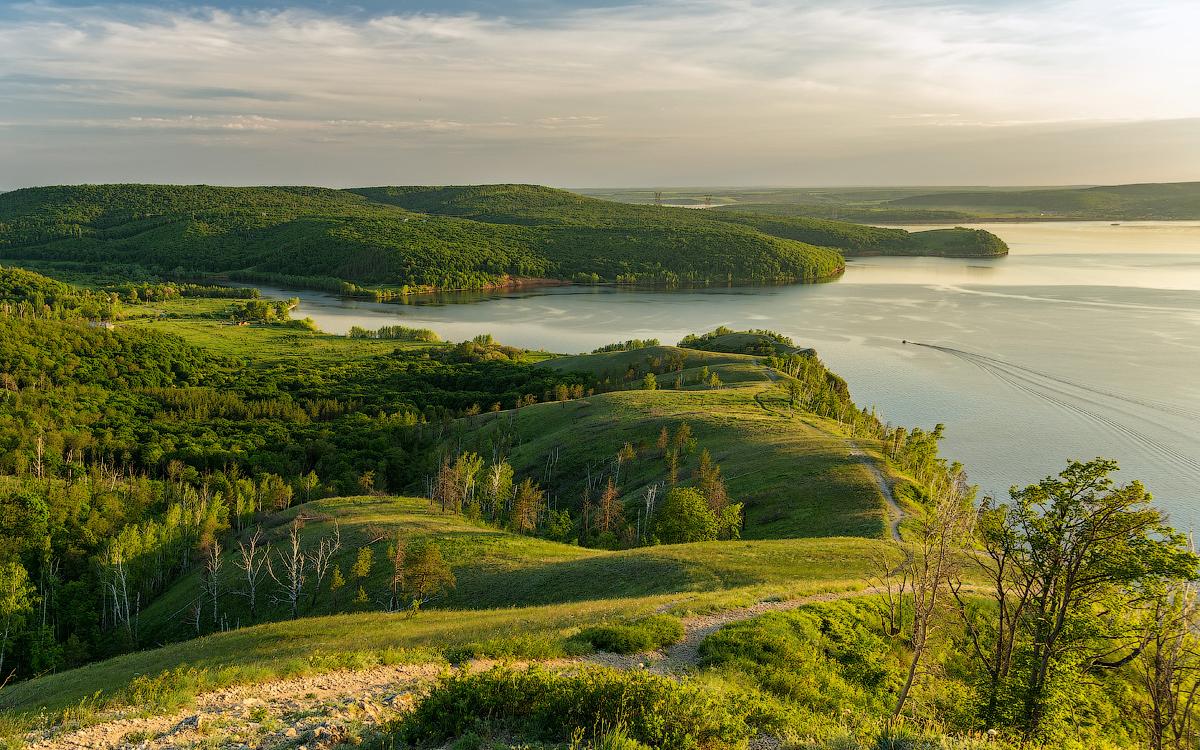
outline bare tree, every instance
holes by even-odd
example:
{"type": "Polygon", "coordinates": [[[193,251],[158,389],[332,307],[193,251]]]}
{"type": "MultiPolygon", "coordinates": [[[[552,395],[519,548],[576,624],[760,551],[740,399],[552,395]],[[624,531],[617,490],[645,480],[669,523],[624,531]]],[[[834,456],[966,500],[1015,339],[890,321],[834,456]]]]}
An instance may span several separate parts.
{"type": "Polygon", "coordinates": [[[234,562],[242,572],[242,576],[245,583],[245,590],[237,592],[247,597],[249,603],[251,620],[257,619],[257,594],[259,586],[267,574],[266,568],[270,554],[270,546],[264,543],[262,530],[258,527],[247,542],[239,542],[238,556],[234,562]]]}
{"type": "Polygon", "coordinates": [[[969,501],[969,490],[962,472],[952,475],[949,481],[934,487],[935,506],[916,525],[915,540],[911,549],[907,577],[913,619],[909,638],[912,652],[906,678],[897,700],[892,716],[899,717],[914,685],[923,668],[923,663],[930,637],[937,625],[937,617],[943,598],[958,574],[958,553],[971,533],[974,517],[969,501]]]}
{"type": "Polygon", "coordinates": [[[208,545],[203,564],[202,589],[202,596],[206,594],[212,602],[212,616],[214,627],[218,625],[220,620],[219,603],[222,590],[220,575],[224,565],[224,560],[220,543],[215,540],[208,545]]]}
{"type": "Polygon", "coordinates": [[[1200,691],[1200,607],[1194,582],[1186,582],[1168,586],[1150,601],[1144,612],[1147,627],[1146,635],[1137,651],[1136,670],[1146,690],[1148,704],[1142,713],[1151,750],[1183,750],[1193,748],[1197,730],[1197,698],[1200,691]]]}
{"type": "Polygon", "coordinates": [[[320,589],[325,576],[329,573],[333,560],[341,548],[340,525],[336,523],[332,534],[321,539],[315,549],[307,555],[308,565],[311,569],[315,580],[311,595],[310,604],[315,604],[316,597],[320,589]]]}
{"type": "Polygon", "coordinates": [[[279,587],[280,592],[275,601],[286,602],[289,606],[292,620],[298,617],[298,606],[305,580],[307,561],[301,547],[300,533],[301,523],[298,518],[289,526],[289,537],[285,548],[277,554],[279,571],[268,556],[267,572],[279,587]]]}
{"type": "Polygon", "coordinates": [[[870,581],[871,585],[881,593],[880,611],[881,628],[888,637],[897,637],[903,632],[904,616],[904,600],[909,587],[909,580],[913,562],[912,555],[908,550],[902,550],[899,562],[895,561],[896,556],[884,551],[879,553],[872,561],[876,574],[870,581]]]}
{"type": "Polygon", "coordinates": [[[401,598],[404,588],[404,581],[406,550],[405,540],[398,534],[395,540],[389,547],[389,556],[392,567],[389,589],[390,594],[388,608],[391,613],[399,610],[401,598]]]}

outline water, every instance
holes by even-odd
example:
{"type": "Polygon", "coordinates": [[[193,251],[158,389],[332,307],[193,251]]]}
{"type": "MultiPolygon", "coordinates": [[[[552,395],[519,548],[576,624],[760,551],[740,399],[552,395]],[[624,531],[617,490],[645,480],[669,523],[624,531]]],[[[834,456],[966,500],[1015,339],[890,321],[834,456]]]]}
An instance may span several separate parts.
{"type": "Polygon", "coordinates": [[[561,352],[587,351],[618,339],[656,337],[667,343],[718,326],[775,329],[818,351],[831,368],[846,378],[859,405],[876,405],[887,419],[900,425],[947,425],[943,454],[962,462],[985,493],[1003,494],[1011,484],[1026,484],[1060,469],[1068,458],[1112,457],[1121,461],[1123,479],[1142,479],[1181,529],[1200,526],[1200,291],[1200,223],[1149,223],[1065,222],[985,225],[1009,241],[1011,256],[986,260],[874,258],[851,261],[843,279],[832,284],[671,292],[580,287],[551,288],[514,293],[442,295],[403,305],[356,302],[314,292],[265,291],[302,298],[299,314],[313,317],[324,330],[344,334],[353,324],[369,328],[393,323],[432,328],[453,341],[487,331],[506,343],[561,352]],[[940,345],[944,350],[905,344],[902,340],[940,345]]]}

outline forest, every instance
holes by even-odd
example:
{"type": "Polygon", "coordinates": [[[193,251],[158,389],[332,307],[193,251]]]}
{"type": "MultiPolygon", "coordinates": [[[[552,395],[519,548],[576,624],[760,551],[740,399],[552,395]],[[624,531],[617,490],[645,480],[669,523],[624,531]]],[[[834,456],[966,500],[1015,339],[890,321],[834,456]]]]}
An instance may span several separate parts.
{"type": "MultiPolygon", "coordinates": [[[[103,185],[22,189],[0,195],[0,259],[123,269],[125,275],[163,278],[194,297],[224,280],[304,286],[381,300],[436,289],[482,289],[507,286],[535,278],[577,282],[671,285],[813,282],[837,277],[844,269],[843,253],[986,255],[1003,251],[1003,242],[988,234],[956,229],[930,243],[924,234],[846,224],[711,213],[609,202],[539,186],[506,185],[442,188],[367,188],[341,191],[315,188],[234,188],[199,186],[103,185]]],[[[123,296],[147,293],[125,282],[123,296]]]]}

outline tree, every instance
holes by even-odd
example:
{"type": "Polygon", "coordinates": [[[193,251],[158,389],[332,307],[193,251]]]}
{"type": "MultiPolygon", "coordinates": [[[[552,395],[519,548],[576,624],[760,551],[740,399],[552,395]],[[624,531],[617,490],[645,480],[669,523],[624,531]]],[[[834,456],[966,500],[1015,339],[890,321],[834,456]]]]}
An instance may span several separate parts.
{"type": "Polygon", "coordinates": [[[392,567],[389,585],[389,595],[388,612],[394,612],[398,611],[404,586],[406,543],[402,536],[398,533],[394,541],[388,546],[388,558],[392,567]]]}
{"type": "Polygon", "coordinates": [[[306,578],[307,559],[301,548],[300,522],[297,518],[290,524],[288,541],[282,550],[278,550],[278,570],[269,557],[267,562],[268,573],[281,590],[275,601],[288,603],[291,619],[298,618],[298,605],[306,578]]]}
{"type": "Polygon", "coordinates": [[[979,510],[978,539],[985,552],[978,560],[990,582],[997,618],[980,617],[959,599],[975,657],[986,668],[984,722],[990,724],[1001,719],[999,706],[1012,703],[1018,707],[1013,722],[1027,739],[1045,733],[1051,709],[1063,703],[1056,691],[1071,682],[1068,675],[1123,666],[1138,656],[1144,646],[1130,642],[1127,628],[1115,627],[1109,613],[1127,612],[1147,588],[1196,578],[1197,558],[1186,548],[1185,539],[1168,526],[1139,481],[1117,487],[1110,476],[1118,467],[1115,461],[1099,458],[1086,462],[1073,461],[1058,475],[1021,489],[1010,489],[1010,503],[998,504],[987,497],[979,510]]]}
{"type": "Polygon", "coordinates": [[[642,385],[643,389],[652,391],[658,389],[657,379],[653,373],[647,372],[644,377],[642,385]]]}
{"type": "Polygon", "coordinates": [[[5,681],[4,668],[4,661],[9,641],[15,631],[23,625],[26,615],[32,611],[34,590],[28,579],[27,571],[19,562],[10,562],[0,565],[0,620],[3,624],[3,630],[0,634],[0,682],[5,681]]]}
{"type": "Polygon", "coordinates": [[[718,389],[722,386],[722,382],[719,376],[716,372],[713,372],[708,380],[708,384],[710,388],[714,389],[718,389]]]}
{"type": "Polygon", "coordinates": [[[650,537],[659,543],[670,544],[716,540],[718,535],[718,522],[701,493],[694,488],[673,488],[667,492],[665,497],[658,505],[651,520],[650,537]]]}
{"type": "Polygon", "coordinates": [[[667,427],[663,426],[660,430],[658,438],[656,442],[656,447],[661,457],[665,457],[670,442],[669,433],[667,427]]]}
{"type": "Polygon", "coordinates": [[[336,607],[340,590],[344,587],[346,582],[341,569],[341,565],[335,565],[332,570],[329,587],[331,596],[332,603],[336,607]]]}
{"type": "Polygon", "coordinates": [[[235,563],[242,572],[242,577],[245,582],[245,588],[240,593],[248,599],[251,620],[257,619],[257,596],[258,588],[266,573],[266,567],[270,553],[270,546],[264,544],[262,530],[258,527],[246,542],[238,541],[238,555],[235,559],[235,563]]]}
{"type": "Polygon", "coordinates": [[[364,495],[373,495],[375,492],[375,470],[368,470],[361,473],[358,479],[358,485],[364,495]]]}
{"type": "Polygon", "coordinates": [[[597,529],[602,533],[614,532],[623,522],[623,506],[620,500],[620,495],[612,478],[610,476],[602,493],[597,510],[597,529]]]}
{"type": "Polygon", "coordinates": [[[494,520],[507,510],[513,494],[513,468],[505,461],[500,461],[490,465],[486,472],[484,482],[484,494],[487,504],[485,512],[490,518],[494,520]]]}
{"type": "Polygon", "coordinates": [[[538,487],[531,479],[526,478],[519,486],[513,498],[510,516],[510,526],[518,532],[529,533],[536,529],[538,521],[544,502],[544,491],[538,487]]]}
{"type": "Polygon", "coordinates": [[[706,500],[710,508],[715,514],[719,514],[729,502],[727,491],[721,473],[721,468],[712,461],[711,455],[707,449],[703,449],[700,455],[697,472],[698,476],[698,488],[706,500]]]}
{"type": "Polygon", "coordinates": [[[921,673],[931,635],[938,623],[939,610],[958,573],[958,552],[969,538],[973,521],[970,499],[973,491],[966,483],[965,475],[959,473],[951,476],[950,481],[941,485],[935,493],[936,505],[915,523],[915,541],[907,553],[905,562],[912,615],[912,623],[909,641],[911,649],[907,674],[893,710],[894,719],[900,716],[913,686],[921,673]]]}
{"type": "Polygon", "coordinates": [[[310,606],[315,604],[316,598],[324,579],[333,563],[334,559],[341,548],[340,525],[335,522],[333,533],[322,538],[317,545],[306,554],[307,564],[312,571],[315,580],[311,591],[310,606]]]}
{"type": "Polygon", "coordinates": [[[405,564],[406,568],[404,584],[405,593],[410,599],[409,611],[413,615],[426,603],[446,590],[451,589],[456,585],[456,579],[450,567],[446,562],[437,544],[426,538],[418,538],[409,543],[405,564]]]}
{"type": "Polygon", "coordinates": [[[1151,750],[1182,750],[1193,748],[1197,730],[1197,698],[1200,693],[1200,607],[1195,584],[1189,581],[1172,583],[1153,593],[1141,610],[1145,627],[1142,646],[1134,663],[1135,670],[1145,690],[1147,704],[1141,712],[1151,750]]]}
{"type": "Polygon", "coordinates": [[[315,471],[311,471],[301,477],[298,483],[304,501],[306,502],[315,499],[317,492],[320,487],[320,480],[315,471]]]}
{"type": "Polygon", "coordinates": [[[202,584],[202,592],[208,595],[212,603],[212,618],[214,627],[219,627],[220,622],[219,603],[222,591],[221,570],[223,569],[224,561],[220,544],[215,539],[207,546],[204,558],[202,584]]]}
{"type": "Polygon", "coordinates": [[[373,549],[368,545],[358,549],[356,559],[351,568],[351,575],[360,585],[371,573],[373,558],[373,549]]]}

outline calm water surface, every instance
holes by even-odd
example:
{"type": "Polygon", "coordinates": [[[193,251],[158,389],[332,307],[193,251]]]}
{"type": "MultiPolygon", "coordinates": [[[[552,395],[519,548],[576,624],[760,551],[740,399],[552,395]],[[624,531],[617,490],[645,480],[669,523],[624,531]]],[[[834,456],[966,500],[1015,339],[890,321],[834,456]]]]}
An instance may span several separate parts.
{"type": "Polygon", "coordinates": [[[1122,462],[1124,479],[1141,478],[1181,528],[1200,527],[1200,262],[1200,223],[1063,223],[985,225],[1007,240],[1013,252],[1007,258],[983,260],[880,258],[853,260],[841,281],[819,285],[670,292],[568,287],[509,294],[446,295],[404,305],[356,302],[314,292],[264,291],[302,298],[299,314],[313,317],[326,332],[345,333],[353,324],[370,328],[392,323],[432,328],[445,338],[459,340],[487,331],[506,343],[561,352],[587,351],[618,339],[656,337],[667,343],[718,326],[776,329],[817,350],[830,367],[846,378],[859,405],[875,404],[892,423],[929,426],[941,421],[948,427],[943,454],[963,462],[985,492],[1002,493],[1013,483],[1028,483],[1059,469],[1068,458],[1115,457],[1122,462]],[[941,349],[902,344],[902,340],[938,345],[941,349]]]}

